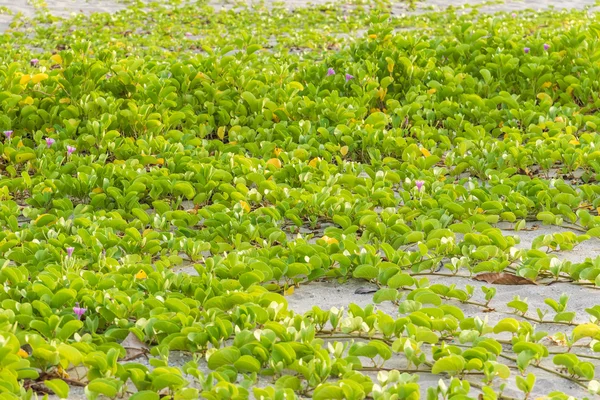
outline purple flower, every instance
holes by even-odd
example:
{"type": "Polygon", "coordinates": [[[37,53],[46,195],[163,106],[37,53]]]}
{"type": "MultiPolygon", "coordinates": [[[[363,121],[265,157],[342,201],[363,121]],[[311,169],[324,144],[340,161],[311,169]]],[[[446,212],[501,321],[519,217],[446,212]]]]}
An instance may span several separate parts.
{"type": "Polygon", "coordinates": [[[47,146],[47,148],[49,148],[55,143],[55,139],[51,138],[47,138],[45,139],[47,146]]]}
{"type": "Polygon", "coordinates": [[[75,307],[73,307],[73,311],[77,316],[79,321],[80,320],[83,315],[87,310],[86,308],[79,307],[79,303],[77,302],[75,307]]]}
{"type": "Polygon", "coordinates": [[[72,257],[74,251],[74,247],[67,247],[66,249],[68,257],[72,257]]]}
{"type": "Polygon", "coordinates": [[[529,47],[525,47],[523,50],[525,54],[528,54],[530,52],[530,48],[529,47]]]}
{"type": "Polygon", "coordinates": [[[354,78],[354,76],[350,74],[346,73],[345,76],[346,81],[348,81],[354,78]]]}
{"type": "Polygon", "coordinates": [[[421,180],[416,180],[415,182],[415,186],[416,186],[418,191],[420,192],[425,182],[421,180]]]}
{"type": "Polygon", "coordinates": [[[34,67],[37,67],[39,63],[39,59],[35,58],[30,60],[30,65],[34,67]]]}
{"type": "Polygon", "coordinates": [[[543,46],[544,50],[547,51],[549,50],[550,46],[549,44],[545,43],[543,46]]]}
{"type": "Polygon", "coordinates": [[[335,70],[332,68],[328,68],[327,72],[327,76],[330,76],[335,75],[335,70]]]}
{"type": "Polygon", "coordinates": [[[7,130],[3,132],[5,136],[9,139],[10,139],[13,133],[13,131],[11,130],[7,130]]]}
{"type": "Polygon", "coordinates": [[[70,155],[77,150],[76,149],[74,146],[67,146],[67,151],[68,155],[70,155]]]}

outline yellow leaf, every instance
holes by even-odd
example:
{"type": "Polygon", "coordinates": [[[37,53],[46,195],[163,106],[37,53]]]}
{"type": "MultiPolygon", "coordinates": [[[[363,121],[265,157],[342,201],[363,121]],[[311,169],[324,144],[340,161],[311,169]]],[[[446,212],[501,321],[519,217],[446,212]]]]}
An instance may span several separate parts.
{"type": "Polygon", "coordinates": [[[224,139],[225,133],[225,128],[226,127],[222,126],[218,128],[217,133],[218,136],[221,140],[224,139]]]}
{"type": "Polygon", "coordinates": [[[94,188],[92,191],[92,193],[97,194],[105,192],[103,190],[103,188],[97,187],[99,188],[94,188]]]}
{"type": "Polygon", "coordinates": [[[21,141],[23,140],[20,140],[17,145],[17,148],[20,148],[24,146],[23,142],[21,141]]]}
{"type": "Polygon", "coordinates": [[[435,94],[437,92],[436,88],[431,88],[433,89],[430,89],[426,92],[429,94],[435,94]]]}
{"type": "Polygon", "coordinates": [[[368,37],[371,39],[373,39],[377,38],[377,35],[375,34],[370,34],[368,37]]]}
{"type": "Polygon", "coordinates": [[[279,156],[283,150],[284,149],[278,148],[277,147],[274,149],[274,153],[276,157],[280,157],[279,156]]]}
{"type": "Polygon", "coordinates": [[[20,80],[20,84],[23,85],[27,84],[31,79],[31,75],[27,74],[25,75],[23,75],[20,80]]]}
{"type": "Polygon", "coordinates": [[[556,122],[560,122],[560,123],[564,122],[564,118],[560,116],[559,116],[557,117],[556,117],[554,121],[556,122]]]}
{"type": "Polygon", "coordinates": [[[245,212],[250,212],[251,210],[250,206],[247,202],[242,200],[240,203],[242,207],[245,212]]]}
{"type": "Polygon", "coordinates": [[[69,377],[68,373],[64,370],[62,366],[59,364],[56,368],[58,376],[64,379],[68,379],[69,377]]]}
{"type": "Polygon", "coordinates": [[[541,87],[543,88],[547,88],[551,87],[552,83],[548,81],[544,83],[544,85],[543,83],[541,87]]]}
{"type": "Polygon", "coordinates": [[[53,192],[52,188],[48,187],[45,187],[42,191],[42,193],[51,193],[53,192]]]}
{"type": "Polygon", "coordinates": [[[301,91],[304,90],[304,86],[300,83],[296,81],[293,81],[289,83],[289,86],[293,88],[301,91]]]}
{"type": "Polygon", "coordinates": [[[62,57],[58,54],[54,54],[54,55],[50,57],[50,60],[54,62],[56,64],[62,64],[63,62],[63,61],[62,57]]]}
{"type": "Polygon", "coordinates": [[[136,279],[145,279],[147,278],[147,274],[144,272],[146,271],[140,270],[135,276],[136,279]]]}
{"type": "Polygon", "coordinates": [[[43,73],[38,73],[31,78],[31,81],[35,84],[36,84],[46,79],[48,79],[49,76],[47,74],[43,73]]]}
{"type": "Polygon", "coordinates": [[[59,101],[59,103],[64,104],[68,104],[70,103],[70,99],[68,98],[61,98],[59,101]]]}
{"type": "Polygon", "coordinates": [[[271,165],[278,169],[282,167],[282,164],[280,160],[276,158],[270,158],[266,163],[266,165],[271,165]]]}
{"type": "Polygon", "coordinates": [[[420,148],[420,150],[423,155],[423,156],[427,157],[431,156],[431,154],[428,150],[424,148],[420,148]]]}
{"type": "Polygon", "coordinates": [[[580,143],[577,139],[573,139],[569,141],[569,144],[575,145],[579,145],[580,143]]]}
{"type": "Polygon", "coordinates": [[[598,325],[591,323],[585,323],[577,326],[573,329],[572,334],[573,338],[573,342],[576,342],[583,338],[588,338],[597,339],[600,335],[600,328],[598,325]]]}
{"type": "Polygon", "coordinates": [[[30,105],[34,103],[33,97],[29,96],[27,97],[23,100],[22,99],[21,103],[24,104],[30,105]]]}
{"type": "Polygon", "coordinates": [[[284,296],[289,296],[293,294],[294,292],[294,286],[292,286],[290,287],[284,291],[284,296]]]}
{"type": "Polygon", "coordinates": [[[340,154],[341,152],[342,156],[344,156],[348,153],[349,149],[348,146],[342,146],[340,149],[340,154]]]}
{"type": "Polygon", "coordinates": [[[156,163],[159,165],[164,165],[165,161],[164,158],[158,158],[156,163]]]}
{"type": "Polygon", "coordinates": [[[318,163],[320,160],[320,158],[318,157],[313,158],[311,161],[310,161],[308,165],[311,167],[316,168],[318,163]]]}
{"type": "Polygon", "coordinates": [[[321,238],[328,244],[336,244],[340,242],[337,239],[329,237],[326,235],[325,235],[321,238]]]}
{"type": "Polygon", "coordinates": [[[237,141],[232,141],[230,142],[229,143],[229,144],[234,145],[238,144],[237,143],[237,141]]]}
{"type": "Polygon", "coordinates": [[[29,357],[29,354],[24,350],[20,348],[18,352],[17,351],[17,355],[23,358],[25,358],[29,357]]]}

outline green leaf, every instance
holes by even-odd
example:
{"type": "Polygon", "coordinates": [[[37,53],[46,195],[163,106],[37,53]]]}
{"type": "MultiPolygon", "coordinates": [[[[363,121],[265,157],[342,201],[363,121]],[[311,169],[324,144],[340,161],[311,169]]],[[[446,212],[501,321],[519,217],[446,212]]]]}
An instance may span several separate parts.
{"type": "Polygon", "coordinates": [[[551,224],[555,223],[556,217],[552,212],[546,211],[544,211],[537,214],[536,218],[541,221],[545,224],[551,224]]]}
{"type": "Polygon", "coordinates": [[[255,358],[248,355],[244,355],[234,362],[234,366],[237,370],[241,372],[257,373],[261,370],[261,365],[259,361],[255,358]]]}
{"type": "Polygon", "coordinates": [[[366,265],[361,265],[355,269],[353,273],[353,277],[359,279],[372,280],[377,278],[379,272],[377,268],[373,266],[364,264],[366,265]]]}
{"type": "Polygon", "coordinates": [[[512,318],[505,318],[497,323],[493,330],[493,332],[497,334],[502,332],[506,332],[515,333],[518,331],[519,327],[519,323],[516,319],[512,318]]]}
{"type": "Polygon", "coordinates": [[[574,343],[578,341],[583,338],[589,338],[598,339],[600,335],[600,326],[592,323],[585,323],[579,325],[574,328],[572,333],[573,337],[573,341],[574,343]]]}
{"type": "Polygon", "coordinates": [[[36,158],[36,154],[32,151],[24,151],[17,153],[15,156],[15,162],[18,163],[23,163],[27,161],[32,160],[36,158]]]}
{"type": "Polygon", "coordinates": [[[436,361],[432,367],[432,373],[435,374],[447,373],[453,376],[459,374],[464,370],[465,364],[465,359],[461,356],[453,354],[448,356],[440,358],[436,361]]]}
{"type": "Polygon", "coordinates": [[[313,400],[340,400],[344,398],[344,394],[343,390],[339,387],[326,383],[327,384],[322,384],[318,386],[314,391],[312,396],[313,400]]]}
{"type": "Polygon", "coordinates": [[[62,307],[66,304],[72,304],[72,302],[75,298],[77,293],[76,291],[72,289],[64,288],[55,293],[51,300],[50,305],[55,308],[62,307]]]}
{"type": "Polygon", "coordinates": [[[367,125],[371,125],[376,129],[383,129],[387,124],[387,115],[382,112],[375,112],[371,114],[370,114],[368,118],[365,120],[364,124],[367,125]]]}
{"type": "Polygon", "coordinates": [[[47,226],[56,222],[57,219],[55,215],[47,214],[42,214],[37,217],[35,221],[35,225],[36,227],[40,227],[47,226]]]}
{"type": "Polygon", "coordinates": [[[133,394],[129,398],[129,400],[160,400],[160,396],[155,392],[154,391],[144,390],[145,391],[140,391],[133,394]]]}
{"type": "Polygon", "coordinates": [[[45,380],[44,383],[47,387],[55,393],[59,398],[64,399],[68,399],[70,389],[67,383],[60,379],[54,379],[52,380],[45,380]]]}
{"type": "Polygon", "coordinates": [[[556,366],[557,365],[563,366],[570,369],[577,365],[579,361],[577,356],[573,354],[566,353],[564,354],[559,354],[554,356],[553,358],[553,362],[556,366]]]}
{"type": "Polygon", "coordinates": [[[399,295],[398,291],[395,289],[386,288],[382,288],[377,291],[373,296],[373,302],[377,304],[379,304],[385,301],[396,301],[399,295]]]}
{"type": "Polygon", "coordinates": [[[215,353],[211,354],[208,360],[208,367],[213,370],[226,365],[233,365],[241,356],[240,351],[235,347],[227,347],[217,350],[215,353]]]}
{"type": "Polygon", "coordinates": [[[119,389],[117,382],[111,379],[105,378],[100,378],[92,380],[87,386],[87,389],[93,392],[99,393],[104,395],[108,397],[115,397],[119,389]]]}
{"type": "Polygon", "coordinates": [[[80,330],[83,326],[83,322],[79,320],[71,320],[61,327],[59,332],[57,335],[58,338],[65,341],[71,337],[74,333],[80,330]]]}
{"type": "Polygon", "coordinates": [[[173,187],[173,193],[176,195],[181,195],[185,196],[188,200],[191,200],[195,195],[196,194],[194,189],[190,182],[177,182],[173,187]]]}

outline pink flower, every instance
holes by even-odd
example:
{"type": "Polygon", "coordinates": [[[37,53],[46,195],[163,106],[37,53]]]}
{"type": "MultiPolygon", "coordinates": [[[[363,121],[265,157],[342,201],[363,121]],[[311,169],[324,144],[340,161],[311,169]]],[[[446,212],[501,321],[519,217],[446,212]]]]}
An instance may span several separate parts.
{"type": "Polygon", "coordinates": [[[543,46],[544,50],[547,51],[549,50],[550,46],[550,45],[545,43],[543,46]]]}
{"type": "Polygon", "coordinates": [[[11,130],[7,130],[3,132],[5,136],[9,139],[10,139],[13,133],[13,131],[11,130]]]}
{"type": "Polygon", "coordinates": [[[45,139],[47,146],[47,148],[50,148],[55,142],[56,141],[52,138],[47,138],[45,139]]]}
{"type": "Polygon", "coordinates": [[[76,151],[76,147],[72,146],[67,146],[67,151],[68,155],[70,155],[74,152],[76,151]]]}
{"type": "Polygon", "coordinates": [[[186,37],[190,37],[194,35],[190,32],[186,32],[185,35],[186,37]]]}
{"type": "Polygon", "coordinates": [[[354,76],[350,74],[346,73],[345,76],[346,81],[348,81],[354,78],[354,76]]]}
{"type": "Polygon", "coordinates": [[[81,318],[87,310],[86,308],[79,307],[79,303],[77,302],[75,307],[73,307],[73,311],[78,318],[78,320],[81,320],[81,318]]]}
{"type": "Polygon", "coordinates": [[[511,15],[514,19],[517,15],[517,14],[513,12],[511,15]]]}
{"type": "Polygon", "coordinates": [[[425,182],[421,180],[416,180],[415,182],[415,186],[416,186],[418,191],[420,192],[425,182]]]}
{"type": "Polygon", "coordinates": [[[39,59],[35,58],[30,60],[30,65],[34,67],[37,67],[39,63],[39,59]]]}
{"type": "Polygon", "coordinates": [[[66,249],[68,257],[72,257],[74,251],[74,247],[67,247],[66,249]]]}
{"type": "Polygon", "coordinates": [[[327,72],[327,76],[330,76],[335,75],[335,70],[332,68],[328,68],[327,72]]]}

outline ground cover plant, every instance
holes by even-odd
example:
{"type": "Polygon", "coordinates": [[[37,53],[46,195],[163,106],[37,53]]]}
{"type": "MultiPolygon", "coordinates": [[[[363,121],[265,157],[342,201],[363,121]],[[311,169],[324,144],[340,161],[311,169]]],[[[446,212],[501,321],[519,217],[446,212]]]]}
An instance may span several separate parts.
{"type": "Polygon", "coordinates": [[[89,398],[184,399],[463,399],[592,398],[600,393],[596,370],[600,356],[600,257],[569,258],[568,254],[597,246],[600,233],[600,139],[596,133],[600,123],[600,26],[596,14],[583,10],[483,14],[471,8],[398,13],[391,3],[350,1],[296,8],[280,4],[215,4],[169,1],[153,3],[128,2],[121,11],[57,18],[38,2],[34,19],[15,14],[11,28],[0,37],[0,284],[0,399],[41,397],[74,398],[76,392],[89,398]],[[358,286],[342,307],[326,308],[316,300],[302,311],[291,306],[304,289],[358,286]],[[568,302],[576,295],[586,306],[573,309],[568,302]],[[526,247],[520,242],[523,232],[534,236],[526,247]]]}

